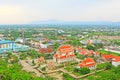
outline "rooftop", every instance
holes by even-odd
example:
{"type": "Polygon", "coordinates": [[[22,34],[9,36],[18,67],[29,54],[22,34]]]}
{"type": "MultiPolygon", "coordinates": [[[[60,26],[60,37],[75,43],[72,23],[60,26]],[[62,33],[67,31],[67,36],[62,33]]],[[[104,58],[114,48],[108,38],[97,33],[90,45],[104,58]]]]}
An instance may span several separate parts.
{"type": "Polygon", "coordinates": [[[13,43],[13,41],[5,40],[0,40],[0,44],[11,43],[13,43]]]}
{"type": "Polygon", "coordinates": [[[120,56],[118,56],[114,58],[111,60],[114,62],[119,62],[120,60],[120,56]]]}
{"type": "Polygon", "coordinates": [[[111,59],[117,57],[111,54],[103,54],[102,57],[106,59],[111,59]]]}
{"type": "Polygon", "coordinates": [[[88,58],[86,59],[85,59],[82,61],[83,62],[78,65],[81,67],[87,67],[94,66],[96,64],[93,58],[88,58]]]}
{"type": "Polygon", "coordinates": [[[58,50],[59,51],[61,52],[59,53],[65,53],[72,52],[73,51],[73,47],[69,45],[63,45],[59,47],[58,50]]]}

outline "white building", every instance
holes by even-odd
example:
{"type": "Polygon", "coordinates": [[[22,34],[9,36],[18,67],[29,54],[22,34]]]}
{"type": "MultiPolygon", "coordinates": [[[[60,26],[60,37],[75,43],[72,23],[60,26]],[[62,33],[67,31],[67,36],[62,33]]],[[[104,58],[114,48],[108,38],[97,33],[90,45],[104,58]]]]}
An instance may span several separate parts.
{"type": "Polygon", "coordinates": [[[118,56],[112,59],[112,65],[116,66],[116,68],[119,64],[120,66],[120,56],[118,56]]]}

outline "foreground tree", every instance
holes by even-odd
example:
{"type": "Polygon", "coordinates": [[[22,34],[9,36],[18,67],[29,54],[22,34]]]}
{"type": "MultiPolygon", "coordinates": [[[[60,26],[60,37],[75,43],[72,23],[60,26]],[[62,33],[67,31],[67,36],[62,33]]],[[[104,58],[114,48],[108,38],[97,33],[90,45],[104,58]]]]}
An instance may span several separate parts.
{"type": "Polygon", "coordinates": [[[88,68],[80,68],[80,73],[82,74],[86,74],[90,73],[90,69],[88,68]]]}

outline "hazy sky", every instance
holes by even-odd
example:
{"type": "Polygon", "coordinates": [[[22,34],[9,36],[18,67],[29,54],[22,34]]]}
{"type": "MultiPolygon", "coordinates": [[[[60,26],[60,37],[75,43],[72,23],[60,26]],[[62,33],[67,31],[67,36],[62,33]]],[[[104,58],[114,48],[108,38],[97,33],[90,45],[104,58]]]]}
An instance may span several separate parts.
{"type": "Polygon", "coordinates": [[[5,24],[7,24],[12,23],[10,24],[16,23],[14,24],[21,23],[26,23],[34,21],[47,20],[53,19],[57,20],[72,21],[120,21],[120,0],[0,0],[0,23],[5,24]]]}

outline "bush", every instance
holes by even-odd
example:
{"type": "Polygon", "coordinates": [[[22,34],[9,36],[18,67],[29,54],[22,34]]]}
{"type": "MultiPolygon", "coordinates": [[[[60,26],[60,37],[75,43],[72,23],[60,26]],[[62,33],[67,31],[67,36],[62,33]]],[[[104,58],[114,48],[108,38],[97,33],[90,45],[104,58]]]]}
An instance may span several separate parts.
{"type": "Polygon", "coordinates": [[[75,67],[74,72],[81,74],[86,74],[90,73],[90,69],[88,68],[76,68],[75,67]]]}
{"type": "Polygon", "coordinates": [[[112,64],[108,63],[106,66],[106,70],[111,69],[113,67],[112,64]]]}
{"type": "Polygon", "coordinates": [[[80,73],[82,74],[86,74],[90,73],[90,69],[88,68],[80,68],[80,73]]]}
{"type": "Polygon", "coordinates": [[[43,66],[42,71],[46,71],[46,67],[44,67],[43,66]]]}
{"type": "Polygon", "coordinates": [[[95,52],[96,49],[97,48],[92,45],[88,45],[85,47],[89,50],[94,50],[95,52]]]}
{"type": "Polygon", "coordinates": [[[101,63],[103,64],[98,64],[97,67],[98,70],[103,69],[111,69],[112,65],[113,64],[107,63],[101,63]]]}

